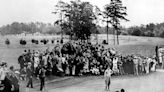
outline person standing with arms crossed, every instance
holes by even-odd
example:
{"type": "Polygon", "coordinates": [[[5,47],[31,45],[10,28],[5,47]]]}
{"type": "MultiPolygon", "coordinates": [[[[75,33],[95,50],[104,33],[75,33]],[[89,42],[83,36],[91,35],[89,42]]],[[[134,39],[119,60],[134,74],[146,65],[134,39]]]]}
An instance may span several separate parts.
{"type": "Polygon", "coordinates": [[[33,81],[32,80],[33,74],[31,66],[31,63],[29,61],[27,68],[27,78],[28,80],[27,87],[31,86],[32,89],[33,87],[33,81]]]}
{"type": "Polygon", "coordinates": [[[109,67],[105,70],[104,74],[105,82],[105,90],[110,90],[111,78],[111,74],[112,76],[113,72],[110,68],[110,66],[107,66],[109,67]]]}

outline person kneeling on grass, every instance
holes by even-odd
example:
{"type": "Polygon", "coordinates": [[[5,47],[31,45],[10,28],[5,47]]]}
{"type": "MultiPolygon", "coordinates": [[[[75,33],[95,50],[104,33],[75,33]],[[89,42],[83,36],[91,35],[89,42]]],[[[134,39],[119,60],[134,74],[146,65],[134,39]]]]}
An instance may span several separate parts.
{"type": "Polygon", "coordinates": [[[104,73],[105,83],[105,89],[108,90],[110,89],[111,80],[111,76],[113,73],[114,72],[110,69],[109,65],[108,67],[105,71],[104,73]]]}

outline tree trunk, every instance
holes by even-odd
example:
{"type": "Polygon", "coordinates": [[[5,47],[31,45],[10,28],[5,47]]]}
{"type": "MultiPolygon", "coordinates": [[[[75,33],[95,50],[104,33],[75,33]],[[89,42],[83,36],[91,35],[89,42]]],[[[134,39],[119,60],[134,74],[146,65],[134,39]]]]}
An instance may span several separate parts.
{"type": "Polygon", "coordinates": [[[118,33],[118,29],[116,29],[117,33],[117,45],[119,45],[119,40],[118,33]]]}
{"type": "Polygon", "coordinates": [[[107,23],[107,45],[109,41],[108,40],[108,20],[107,23]]]}
{"type": "Polygon", "coordinates": [[[71,42],[72,38],[72,35],[70,34],[69,39],[71,42]]]}
{"type": "Polygon", "coordinates": [[[115,28],[113,31],[113,40],[115,46],[115,28]]]}
{"type": "Polygon", "coordinates": [[[96,33],[96,44],[98,44],[98,33],[96,33]]]}

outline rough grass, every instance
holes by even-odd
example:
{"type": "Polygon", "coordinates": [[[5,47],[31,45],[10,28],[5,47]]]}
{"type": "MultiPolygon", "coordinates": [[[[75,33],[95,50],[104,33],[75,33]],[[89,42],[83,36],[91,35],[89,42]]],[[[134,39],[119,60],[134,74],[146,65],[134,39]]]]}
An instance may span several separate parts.
{"type": "MultiPolygon", "coordinates": [[[[0,56],[0,60],[4,60],[5,61],[10,65],[14,65],[16,67],[14,68],[19,68],[18,62],[17,59],[23,52],[26,48],[27,51],[28,49],[35,50],[40,50],[44,51],[45,49],[49,47],[51,50],[55,45],[55,43],[53,45],[50,41],[47,45],[44,45],[39,42],[39,45],[33,44],[32,45],[31,40],[32,38],[40,40],[44,38],[49,39],[55,39],[55,42],[59,39],[60,39],[60,36],[25,36],[27,37],[21,36],[4,36],[6,37],[1,37],[0,42],[0,51],[1,55],[0,56]],[[26,40],[27,40],[27,45],[23,46],[22,47],[19,43],[19,40],[22,38],[26,40]],[[9,39],[11,44],[9,46],[5,45],[5,41],[7,37],[9,39]]],[[[164,45],[164,39],[160,38],[158,38],[154,37],[154,38],[149,37],[145,37],[127,36],[119,36],[120,40],[120,45],[113,45],[113,35],[109,35],[109,45],[104,46],[106,47],[110,47],[115,48],[118,52],[119,53],[123,55],[134,54],[141,54],[145,56],[151,56],[155,54],[155,46],[158,45],[164,45]]],[[[98,35],[98,42],[101,43],[102,43],[102,41],[106,39],[106,35],[98,35]]],[[[95,43],[95,41],[93,36],[91,42],[95,43]]]]}

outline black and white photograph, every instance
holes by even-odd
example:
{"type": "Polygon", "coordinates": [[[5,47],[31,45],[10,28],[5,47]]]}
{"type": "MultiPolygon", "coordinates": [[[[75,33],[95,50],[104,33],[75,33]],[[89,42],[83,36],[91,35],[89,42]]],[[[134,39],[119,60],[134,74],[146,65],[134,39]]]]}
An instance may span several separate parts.
{"type": "Polygon", "coordinates": [[[0,0],[0,92],[164,92],[164,0],[0,0]]]}

